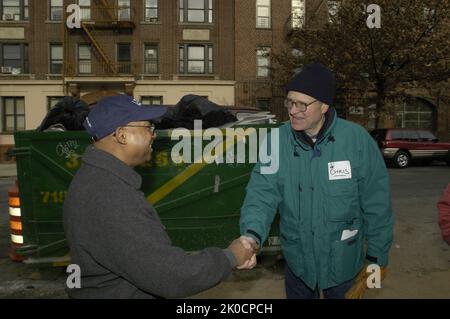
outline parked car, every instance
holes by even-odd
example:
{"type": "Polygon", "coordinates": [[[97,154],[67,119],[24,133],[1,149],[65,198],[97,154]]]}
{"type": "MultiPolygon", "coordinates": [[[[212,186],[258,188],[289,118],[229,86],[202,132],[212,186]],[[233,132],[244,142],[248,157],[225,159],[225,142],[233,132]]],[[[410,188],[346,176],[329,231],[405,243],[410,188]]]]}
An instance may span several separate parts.
{"type": "Polygon", "coordinates": [[[397,128],[393,129],[387,128],[373,130],[370,134],[377,142],[385,159],[392,162],[396,167],[405,168],[414,160],[420,160],[429,163],[433,160],[445,160],[450,167],[450,142],[440,142],[430,131],[422,129],[405,129],[397,128]]]}

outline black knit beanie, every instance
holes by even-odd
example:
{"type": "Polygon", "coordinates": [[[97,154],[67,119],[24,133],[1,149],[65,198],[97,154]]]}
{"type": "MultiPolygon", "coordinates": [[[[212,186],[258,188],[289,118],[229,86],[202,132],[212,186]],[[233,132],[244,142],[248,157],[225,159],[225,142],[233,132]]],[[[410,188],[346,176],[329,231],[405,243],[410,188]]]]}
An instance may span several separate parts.
{"type": "Polygon", "coordinates": [[[286,91],[296,91],[310,96],[332,107],[335,94],[335,80],[333,74],[324,66],[317,63],[312,64],[308,64],[304,66],[301,72],[291,79],[287,86],[286,91]]]}

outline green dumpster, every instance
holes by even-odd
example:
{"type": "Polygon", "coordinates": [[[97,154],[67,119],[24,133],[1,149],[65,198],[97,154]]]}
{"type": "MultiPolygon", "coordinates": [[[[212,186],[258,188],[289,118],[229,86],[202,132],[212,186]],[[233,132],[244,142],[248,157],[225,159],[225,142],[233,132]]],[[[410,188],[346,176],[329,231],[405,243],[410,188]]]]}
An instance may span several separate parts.
{"type": "MultiPolygon", "coordinates": [[[[143,179],[142,190],[157,210],[166,229],[174,244],[188,251],[196,251],[208,246],[225,247],[239,235],[239,212],[245,196],[245,189],[254,164],[246,160],[245,163],[176,163],[171,155],[174,145],[180,141],[171,140],[172,130],[157,131],[158,137],[153,146],[154,150],[151,162],[135,168],[143,179]]],[[[15,208],[16,219],[22,223],[21,231],[14,234],[22,238],[13,244],[13,255],[30,263],[50,263],[54,265],[67,265],[70,259],[62,222],[62,206],[70,183],[81,163],[81,157],[91,140],[85,132],[46,132],[26,131],[15,133],[15,146],[14,153],[16,157],[20,207],[15,208]]],[[[278,233],[278,223],[275,222],[264,251],[278,251],[279,246],[278,233]]],[[[248,156],[251,145],[244,140],[246,156],[248,156]]],[[[264,127],[270,129],[277,125],[252,126],[256,129],[264,127]]],[[[210,142],[202,141],[203,147],[210,142]]]]}

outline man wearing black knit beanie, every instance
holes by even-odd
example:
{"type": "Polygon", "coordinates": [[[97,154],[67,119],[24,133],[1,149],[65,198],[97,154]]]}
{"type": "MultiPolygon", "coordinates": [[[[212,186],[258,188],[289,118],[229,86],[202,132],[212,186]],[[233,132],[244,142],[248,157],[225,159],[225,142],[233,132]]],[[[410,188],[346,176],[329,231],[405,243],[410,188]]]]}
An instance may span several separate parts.
{"type": "MultiPolygon", "coordinates": [[[[281,218],[280,225],[281,246],[286,263],[285,283],[287,298],[319,298],[322,292],[323,298],[362,298],[367,286],[379,288],[386,273],[389,251],[392,243],[394,218],[392,211],[389,178],[385,164],[377,145],[365,129],[354,123],[338,118],[333,107],[336,85],[332,72],[323,65],[315,63],[306,65],[287,85],[285,105],[290,121],[281,126],[279,132],[279,170],[272,174],[262,174],[260,162],[255,166],[247,188],[247,194],[241,212],[240,226],[242,238],[250,245],[261,247],[267,238],[270,226],[278,209],[281,218]]],[[[248,262],[245,266],[251,268],[256,264],[248,262]]]]}

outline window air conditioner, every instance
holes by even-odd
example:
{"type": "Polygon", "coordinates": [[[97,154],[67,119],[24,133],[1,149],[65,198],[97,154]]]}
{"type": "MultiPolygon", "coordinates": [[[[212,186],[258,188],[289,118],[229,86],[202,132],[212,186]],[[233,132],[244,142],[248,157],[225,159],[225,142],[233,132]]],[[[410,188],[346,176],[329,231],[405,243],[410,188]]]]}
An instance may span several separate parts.
{"type": "Polygon", "coordinates": [[[22,69],[20,68],[12,68],[11,74],[16,75],[22,74],[22,69]]]}
{"type": "Polygon", "coordinates": [[[3,14],[3,20],[7,20],[11,21],[14,20],[14,15],[12,14],[3,14]]]}
{"type": "Polygon", "coordinates": [[[353,115],[364,115],[364,107],[355,107],[353,106],[349,108],[349,113],[353,115]]]}
{"type": "Polygon", "coordinates": [[[1,73],[6,74],[11,74],[12,72],[12,67],[4,66],[2,66],[1,69],[1,73]]]}

